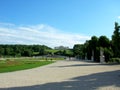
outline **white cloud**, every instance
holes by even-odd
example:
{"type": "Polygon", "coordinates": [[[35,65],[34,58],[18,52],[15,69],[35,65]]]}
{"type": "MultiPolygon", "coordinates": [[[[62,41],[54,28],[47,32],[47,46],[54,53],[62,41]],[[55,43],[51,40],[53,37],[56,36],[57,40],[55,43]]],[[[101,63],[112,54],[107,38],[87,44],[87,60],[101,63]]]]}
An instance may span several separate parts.
{"type": "Polygon", "coordinates": [[[118,19],[120,19],[120,16],[118,16],[118,19]]]}
{"type": "MultiPolygon", "coordinates": [[[[72,33],[72,34],[66,32],[62,32],[59,30],[53,27],[47,25],[41,24],[40,25],[28,26],[15,26],[15,25],[11,27],[3,26],[1,27],[0,25],[0,44],[37,44],[46,45],[52,47],[58,46],[61,45],[66,46],[73,47],[74,44],[83,43],[87,40],[91,38],[88,36],[76,34],[72,33]]],[[[8,24],[11,25],[13,24],[8,24]]]]}
{"type": "Polygon", "coordinates": [[[14,24],[10,23],[4,23],[0,22],[0,26],[14,26],[14,24]]]}

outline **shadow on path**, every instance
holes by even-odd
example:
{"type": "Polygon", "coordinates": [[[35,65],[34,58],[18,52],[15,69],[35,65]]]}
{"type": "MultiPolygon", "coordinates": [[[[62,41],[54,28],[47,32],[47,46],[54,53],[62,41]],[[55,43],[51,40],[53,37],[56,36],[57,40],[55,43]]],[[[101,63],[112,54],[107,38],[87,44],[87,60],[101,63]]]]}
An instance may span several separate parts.
{"type": "Polygon", "coordinates": [[[74,67],[87,66],[97,66],[101,64],[75,64],[74,65],[70,65],[60,66],[55,66],[57,67],[61,67],[59,68],[64,67],[74,67]]]}
{"type": "Polygon", "coordinates": [[[112,66],[116,65],[114,66],[120,65],[120,64],[106,64],[96,63],[92,62],[90,65],[87,61],[84,65],[83,63],[81,64],[75,64],[69,65],[57,66],[51,66],[54,67],[59,67],[57,68],[66,67],[74,67],[87,66],[105,66],[103,65],[108,66],[112,66]]]}
{"type": "Polygon", "coordinates": [[[95,90],[99,88],[99,87],[114,86],[120,88],[120,70],[118,70],[116,71],[104,72],[100,73],[92,74],[84,76],[83,76],[72,78],[67,81],[60,82],[48,83],[40,85],[28,86],[24,87],[20,87],[6,88],[0,88],[0,90],[95,90]]]}

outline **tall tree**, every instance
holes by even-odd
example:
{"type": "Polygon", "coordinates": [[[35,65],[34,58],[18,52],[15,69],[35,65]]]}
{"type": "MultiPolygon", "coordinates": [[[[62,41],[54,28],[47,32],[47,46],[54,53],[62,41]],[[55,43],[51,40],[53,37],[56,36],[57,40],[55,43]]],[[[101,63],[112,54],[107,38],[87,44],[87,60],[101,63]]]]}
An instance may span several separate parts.
{"type": "Polygon", "coordinates": [[[98,44],[98,38],[96,36],[92,36],[90,42],[91,51],[93,58],[93,59],[95,62],[98,56],[97,55],[97,49],[96,51],[98,44]]]}
{"type": "Polygon", "coordinates": [[[114,57],[120,57],[120,27],[116,21],[115,23],[115,28],[113,29],[115,29],[113,34],[112,37],[112,46],[114,54],[114,57]]]}
{"type": "Polygon", "coordinates": [[[111,49],[110,40],[105,36],[100,36],[99,39],[99,47],[103,49],[104,54],[105,58],[105,61],[108,62],[112,56],[113,53],[111,49]]]}
{"type": "Polygon", "coordinates": [[[81,60],[84,56],[83,49],[84,49],[84,45],[82,44],[76,44],[75,46],[74,44],[73,50],[74,56],[78,57],[76,58],[81,58],[81,60]]]}

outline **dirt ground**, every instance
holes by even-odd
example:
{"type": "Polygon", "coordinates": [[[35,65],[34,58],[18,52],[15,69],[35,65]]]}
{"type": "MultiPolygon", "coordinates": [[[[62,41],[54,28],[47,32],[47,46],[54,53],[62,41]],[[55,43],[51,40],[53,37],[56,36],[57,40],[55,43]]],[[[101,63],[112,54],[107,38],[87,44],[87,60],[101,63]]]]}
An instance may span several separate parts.
{"type": "Polygon", "coordinates": [[[0,73],[0,90],[120,90],[120,65],[108,65],[96,63],[79,61],[58,61],[52,64],[36,68],[27,70],[13,72],[5,73],[0,73]]]}

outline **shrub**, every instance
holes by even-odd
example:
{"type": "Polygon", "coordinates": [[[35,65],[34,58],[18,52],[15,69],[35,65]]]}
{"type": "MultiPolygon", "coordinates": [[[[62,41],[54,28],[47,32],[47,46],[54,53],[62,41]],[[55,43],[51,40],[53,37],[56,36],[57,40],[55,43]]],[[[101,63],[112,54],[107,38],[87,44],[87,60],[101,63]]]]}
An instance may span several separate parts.
{"type": "Polygon", "coordinates": [[[120,63],[120,58],[112,58],[111,57],[110,62],[116,63],[120,63]]]}

